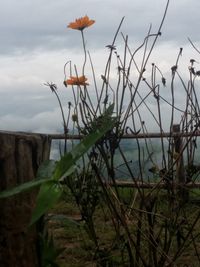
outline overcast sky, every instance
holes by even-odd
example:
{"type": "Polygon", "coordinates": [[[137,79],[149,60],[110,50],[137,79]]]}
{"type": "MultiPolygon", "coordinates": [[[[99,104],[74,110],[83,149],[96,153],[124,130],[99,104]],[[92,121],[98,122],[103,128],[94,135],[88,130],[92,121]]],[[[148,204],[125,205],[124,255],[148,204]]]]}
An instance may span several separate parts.
{"type": "MultiPolygon", "coordinates": [[[[96,70],[96,74],[100,77],[109,51],[105,46],[111,43],[115,32],[122,17],[126,16],[121,31],[129,36],[129,43],[134,47],[141,43],[148,30],[150,24],[152,24],[152,31],[157,30],[165,8],[166,0],[56,0],[0,0],[0,31],[1,35],[0,50],[0,130],[17,130],[41,132],[56,132],[60,130],[62,125],[60,113],[55,96],[44,86],[44,82],[55,82],[58,86],[63,103],[67,108],[67,102],[71,100],[71,90],[63,86],[63,66],[69,59],[78,66],[83,60],[83,55],[80,32],[67,29],[67,24],[77,18],[87,15],[96,21],[93,26],[85,30],[86,44],[91,53],[96,70]]],[[[200,19],[199,13],[200,5],[200,0],[171,0],[161,36],[158,41],[156,50],[149,62],[159,63],[165,73],[169,72],[176,59],[180,47],[184,47],[182,60],[187,66],[190,58],[195,58],[198,62],[199,56],[191,47],[187,38],[190,37],[196,46],[200,48],[200,37],[199,33],[200,19]]],[[[119,36],[117,44],[123,43],[119,36]]]]}

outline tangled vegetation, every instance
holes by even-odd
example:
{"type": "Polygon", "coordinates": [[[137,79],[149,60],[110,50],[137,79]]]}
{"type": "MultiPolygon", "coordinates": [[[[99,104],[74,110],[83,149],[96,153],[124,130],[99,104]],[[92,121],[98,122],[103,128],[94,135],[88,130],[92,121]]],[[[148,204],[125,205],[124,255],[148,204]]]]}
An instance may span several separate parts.
{"type": "MultiPolygon", "coordinates": [[[[150,57],[160,36],[168,7],[170,1],[167,1],[162,20],[156,32],[152,32],[151,26],[140,46],[132,52],[127,36],[120,32],[124,17],[120,22],[111,44],[107,46],[109,53],[104,72],[101,76],[101,87],[97,80],[92,58],[86,47],[85,36],[85,29],[96,23],[87,16],[75,20],[67,26],[72,29],[80,31],[84,58],[81,71],[69,61],[64,65],[64,85],[72,90],[74,98],[73,103],[68,103],[68,115],[66,119],[56,85],[52,83],[46,83],[58,99],[62,115],[64,130],[64,149],[61,153],[61,159],[57,162],[51,160],[40,168],[38,175],[40,179],[29,184],[28,188],[41,185],[36,207],[32,219],[32,224],[42,219],[47,222],[42,230],[43,242],[41,247],[43,266],[82,266],[86,264],[90,266],[152,266],[156,267],[173,266],[200,266],[200,240],[198,231],[200,215],[198,197],[199,193],[198,189],[190,189],[197,187],[200,167],[196,159],[199,129],[200,122],[199,117],[198,79],[200,72],[195,69],[195,60],[191,58],[188,73],[189,80],[182,76],[178,68],[183,51],[181,47],[174,64],[171,68],[171,77],[169,82],[164,76],[160,68],[155,63],[149,64],[150,57]],[[152,142],[155,135],[149,133],[147,125],[143,117],[144,109],[149,115],[153,124],[157,125],[158,130],[156,136],[161,148],[158,159],[156,159],[152,142]],[[122,145],[124,138],[131,138],[135,139],[134,161],[137,161],[137,169],[132,165],[134,157],[128,157],[122,145]],[[175,90],[177,86],[182,86],[185,97],[185,102],[182,107],[176,106],[175,90]],[[170,121],[167,133],[165,129],[165,115],[162,110],[163,102],[169,107],[170,121]],[[120,171],[119,165],[124,167],[120,170],[129,178],[128,183],[120,183],[117,175],[120,171]],[[73,140],[69,141],[68,136],[72,133],[84,139],[77,146],[73,140]],[[116,41],[120,34],[124,49],[122,53],[117,48],[116,41]],[[170,88],[171,100],[163,96],[163,90],[166,86],[170,88]],[[61,239],[68,243],[61,251],[56,249],[55,244],[62,245],[61,239]],[[157,112],[149,105],[149,99],[153,99],[157,112]],[[91,80],[87,74],[88,64],[92,72],[91,80]],[[58,224],[59,229],[63,228],[60,235],[56,233],[58,224]],[[142,57],[138,60],[137,54],[142,52],[142,57]],[[145,164],[148,160],[148,170],[145,169],[145,164]],[[71,119],[72,129],[68,128],[71,119]],[[57,203],[56,209],[50,209],[57,203]],[[180,120],[176,121],[178,112],[180,120]],[[94,94],[91,96],[91,86],[94,94]],[[71,151],[68,146],[71,141],[71,151]]],[[[4,197],[18,192],[12,191],[4,193],[4,197]]],[[[22,185],[19,191],[28,190],[22,185]]],[[[193,47],[199,54],[198,50],[190,40],[193,47]]]]}

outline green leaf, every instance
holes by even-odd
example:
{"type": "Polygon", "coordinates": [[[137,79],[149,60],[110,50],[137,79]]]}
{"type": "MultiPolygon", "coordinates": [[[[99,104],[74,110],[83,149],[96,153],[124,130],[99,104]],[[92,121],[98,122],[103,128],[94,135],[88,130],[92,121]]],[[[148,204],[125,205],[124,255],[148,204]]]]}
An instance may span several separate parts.
{"type": "Polygon", "coordinates": [[[5,198],[13,196],[20,193],[28,191],[32,189],[41,185],[41,184],[45,183],[51,179],[35,179],[35,180],[27,182],[13,188],[0,192],[0,198],[5,198]]]}
{"type": "Polygon", "coordinates": [[[5,198],[13,196],[17,194],[29,191],[34,188],[39,186],[44,183],[49,181],[52,176],[56,166],[56,162],[53,160],[47,160],[41,164],[37,172],[37,178],[33,180],[19,185],[10,189],[0,192],[0,198],[5,198]]]}
{"type": "Polygon", "coordinates": [[[40,190],[37,197],[36,202],[36,206],[34,210],[33,211],[31,220],[30,225],[34,224],[39,218],[43,215],[51,208],[57,203],[60,198],[62,194],[62,191],[60,186],[59,185],[59,184],[52,180],[49,181],[41,185],[40,190]]]}
{"type": "Polygon", "coordinates": [[[37,174],[37,178],[33,180],[19,185],[10,189],[0,192],[0,198],[5,198],[10,197],[23,192],[29,191],[34,188],[39,186],[44,183],[49,181],[52,176],[56,166],[56,162],[52,160],[48,160],[48,161],[43,162],[39,168],[37,174]]]}
{"type": "Polygon", "coordinates": [[[110,118],[109,123],[104,124],[101,128],[96,130],[95,132],[88,135],[77,145],[74,147],[72,151],[64,155],[57,164],[56,167],[53,177],[53,179],[58,180],[67,176],[73,171],[73,166],[76,164],[77,160],[81,158],[98,140],[108,131],[113,128],[115,123],[115,119],[110,118]],[[70,168],[72,170],[69,172],[70,168]]]}
{"type": "Polygon", "coordinates": [[[59,266],[56,262],[56,261],[58,257],[65,249],[63,248],[57,248],[57,247],[54,243],[53,236],[47,233],[47,234],[40,236],[40,241],[41,259],[41,267],[59,267],[59,266]]]}

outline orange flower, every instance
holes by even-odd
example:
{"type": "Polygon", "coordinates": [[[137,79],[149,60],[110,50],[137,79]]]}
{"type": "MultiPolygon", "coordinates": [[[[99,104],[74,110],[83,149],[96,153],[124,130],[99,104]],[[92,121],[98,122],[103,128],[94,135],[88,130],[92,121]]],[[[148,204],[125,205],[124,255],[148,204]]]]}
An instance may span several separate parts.
{"type": "Polygon", "coordinates": [[[84,29],[90,26],[95,23],[95,20],[90,20],[88,16],[83,16],[85,17],[82,17],[78,19],[75,20],[75,22],[68,23],[70,24],[66,27],[73,29],[82,31],[84,29]]]}
{"type": "Polygon", "coordinates": [[[85,86],[90,84],[86,83],[87,79],[85,76],[76,77],[70,76],[70,79],[66,79],[68,80],[64,81],[64,83],[67,87],[67,85],[72,85],[85,86]]]}

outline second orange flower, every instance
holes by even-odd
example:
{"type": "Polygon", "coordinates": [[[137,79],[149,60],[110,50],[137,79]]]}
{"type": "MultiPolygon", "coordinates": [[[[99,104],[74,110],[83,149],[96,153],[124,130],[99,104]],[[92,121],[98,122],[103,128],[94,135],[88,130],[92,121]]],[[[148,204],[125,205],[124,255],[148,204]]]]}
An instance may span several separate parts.
{"type": "Polygon", "coordinates": [[[77,77],[71,76],[69,80],[68,78],[65,82],[64,80],[64,84],[67,86],[68,85],[74,85],[83,86],[90,85],[86,82],[87,80],[88,79],[84,76],[77,77]]]}

